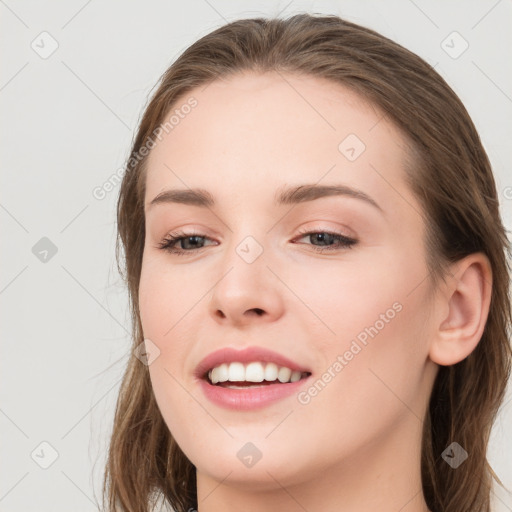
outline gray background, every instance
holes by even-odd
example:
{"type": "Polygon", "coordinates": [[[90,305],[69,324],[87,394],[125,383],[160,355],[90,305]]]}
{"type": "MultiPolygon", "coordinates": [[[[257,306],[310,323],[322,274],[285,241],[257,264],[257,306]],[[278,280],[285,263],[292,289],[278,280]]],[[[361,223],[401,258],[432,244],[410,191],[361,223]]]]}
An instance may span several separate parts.
{"type": "MultiPolygon", "coordinates": [[[[2,312],[0,446],[0,511],[95,511],[95,501],[100,495],[102,473],[116,395],[130,345],[127,295],[116,269],[114,256],[116,188],[100,201],[93,196],[94,187],[101,187],[123,164],[148,95],[165,69],[190,43],[229,20],[262,15],[287,15],[301,11],[337,14],[378,31],[409,48],[434,65],[461,98],[475,122],[494,167],[504,221],[510,230],[512,218],[511,132],[512,124],[512,4],[511,0],[449,1],[259,1],[195,0],[187,2],[99,0],[81,0],[48,2],[0,0],[1,75],[0,82],[2,171],[0,194],[0,218],[2,225],[2,251],[0,297],[2,312]],[[59,455],[53,462],[52,449],[59,455]]],[[[492,434],[488,459],[503,482],[512,490],[512,402],[510,392],[492,434]]],[[[512,510],[512,499],[497,488],[496,511],[512,510]]]]}

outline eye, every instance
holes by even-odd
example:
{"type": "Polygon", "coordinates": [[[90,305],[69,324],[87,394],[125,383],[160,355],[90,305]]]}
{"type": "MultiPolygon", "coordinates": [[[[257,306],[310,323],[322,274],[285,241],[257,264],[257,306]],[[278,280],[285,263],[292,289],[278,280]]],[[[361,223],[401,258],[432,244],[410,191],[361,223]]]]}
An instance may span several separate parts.
{"type": "MultiPolygon", "coordinates": [[[[180,231],[173,232],[168,235],[158,244],[158,248],[177,255],[186,255],[195,252],[204,247],[204,240],[211,240],[204,235],[197,233],[187,233],[180,231]],[[177,245],[182,247],[176,247],[177,245]]],[[[312,244],[316,252],[320,253],[345,249],[349,249],[358,242],[356,240],[346,236],[341,233],[328,231],[309,231],[305,230],[299,232],[302,236],[297,239],[310,237],[310,241],[320,242],[320,245],[312,244]]]]}
{"type": "Polygon", "coordinates": [[[312,241],[318,242],[323,245],[317,245],[313,244],[316,252],[326,252],[352,248],[353,245],[357,244],[357,240],[353,238],[345,236],[344,234],[338,232],[324,231],[317,231],[305,230],[301,232],[302,236],[297,239],[308,238],[312,241]]]}
{"type": "Polygon", "coordinates": [[[201,244],[201,240],[205,240],[209,238],[199,233],[172,232],[163,239],[158,245],[159,248],[173,254],[184,255],[202,248],[201,244]],[[181,245],[181,248],[177,248],[176,245],[181,245]]]}

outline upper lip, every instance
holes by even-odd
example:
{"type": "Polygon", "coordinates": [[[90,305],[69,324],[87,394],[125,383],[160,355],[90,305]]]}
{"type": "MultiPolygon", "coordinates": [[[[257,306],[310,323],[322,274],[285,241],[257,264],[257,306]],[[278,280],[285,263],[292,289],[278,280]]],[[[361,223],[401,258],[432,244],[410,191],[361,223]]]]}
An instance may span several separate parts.
{"type": "Polygon", "coordinates": [[[310,372],[306,367],[278,353],[262,347],[254,346],[239,350],[228,347],[220,349],[209,354],[198,364],[194,373],[197,378],[204,378],[209,370],[223,363],[239,362],[244,363],[248,363],[253,361],[268,362],[272,362],[279,366],[284,366],[289,368],[293,371],[310,372]]]}

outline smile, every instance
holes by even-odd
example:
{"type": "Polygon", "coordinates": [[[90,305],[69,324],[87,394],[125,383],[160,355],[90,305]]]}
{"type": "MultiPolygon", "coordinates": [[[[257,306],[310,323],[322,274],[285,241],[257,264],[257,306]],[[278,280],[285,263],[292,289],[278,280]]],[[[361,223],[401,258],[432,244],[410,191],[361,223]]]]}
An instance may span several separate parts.
{"type": "Polygon", "coordinates": [[[206,398],[214,404],[228,409],[243,410],[258,409],[297,393],[311,375],[310,371],[302,365],[278,353],[262,347],[250,347],[242,350],[226,347],[210,354],[199,363],[194,372],[206,398]]]}
{"type": "Polygon", "coordinates": [[[254,387],[266,386],[270,383],[287,383],[299,381],[300,379],[308,376],[310,372],[302,372],[297,370],[293,370],[285,366],[279,366],[272,362],[266,363],[258,361],[254,361],[247,364],[239,362],[224,363],[211,369],[208,373],[207,376],[211,384],[218,385],[232,389],[249,386],[254,387]],[[260,382],[260,386],[256,385],[260,382]]]}

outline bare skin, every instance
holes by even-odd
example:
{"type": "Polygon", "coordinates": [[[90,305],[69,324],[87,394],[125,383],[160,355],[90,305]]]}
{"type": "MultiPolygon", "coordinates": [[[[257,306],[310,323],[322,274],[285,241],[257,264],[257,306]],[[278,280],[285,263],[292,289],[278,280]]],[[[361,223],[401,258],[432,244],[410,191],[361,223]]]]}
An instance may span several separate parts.
{"type": "Polygon", "coordinates": [[[156,399],[171,433],[196,468],[199,512],[262,511],[427,512],[422,490],[420,470],[421,431],[430,393],[439,365],[455,364],[471,353],[481,337],[489,309],[491,273],[486,257],[478,253],[452,265],[450,276],[433,291],[427,276],[422,208],[405,181],[406,139],[393,124],[349,89],[317,78],[247,73],[190,92],[179,105],[193,95],[198,105],[150,150],[146,188],[146,236],[139,296],[143,333],[161,352],[149,368],[156,399]],[[238,348],[263,346],[308,366],[313,373],[299,395],[288,397],[257,411],[233,411],[214,404],[205,397],[193,372],[202,357],[222,347],[238,348]],[[362,191],[377,204],[347,195],[334,195],[292,205],[274,205],[274,196],[284,188],[301,184],[341,185],[362,191]],[[159,193],[168,189],[204,188],[215,198],[215,206],[205,207],[174,203],[149,204],[159,193]],[[195,247],[178,241],[174,247],[188,254],[180,255],[157,247],[166,236],[176,231],[201,235],[195,247]],[[241,257],[237,247],[248,236],[264,251],[250,265],[241,257]],[[255,445],[262,456],[251,468],[243,464],[236,454],[248,441],[255,445]],[[357,240],[352,246],[337,247],[332,238],[300,233],[306,230],[310,233],[336,233],[357,240]],[[346,354],[372,325],[377,332],[352,356],[346,354]],[[317,379],[329,380],[317,394],[309,389],[317,379]],[[342,370],[334,368],[339,355],[345,359],[342,370]]]}

